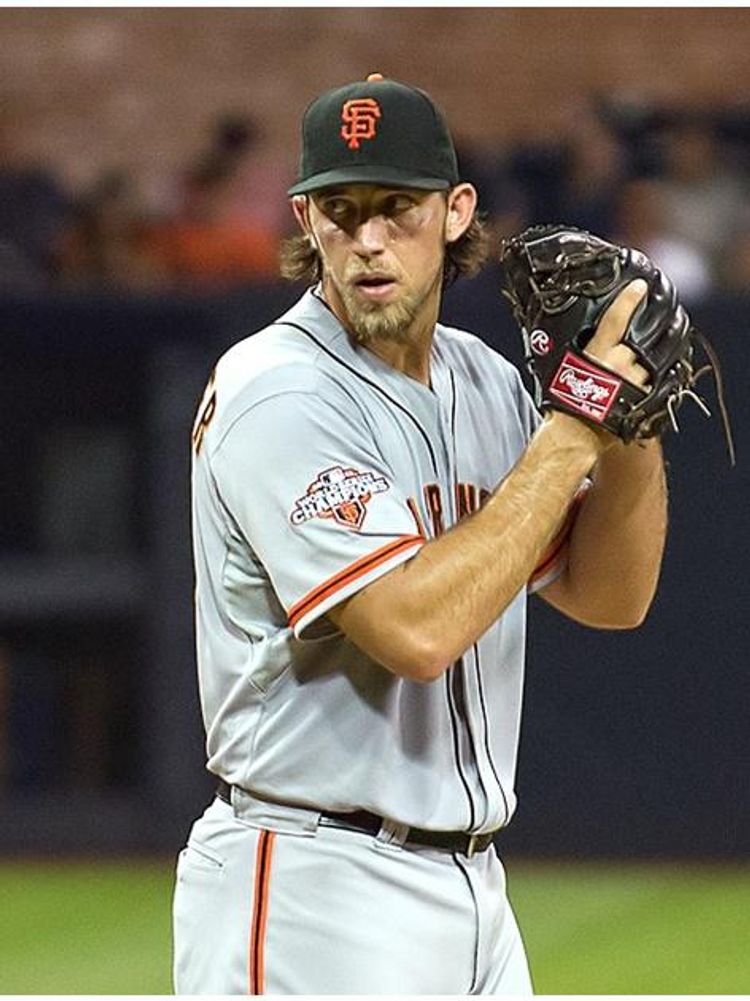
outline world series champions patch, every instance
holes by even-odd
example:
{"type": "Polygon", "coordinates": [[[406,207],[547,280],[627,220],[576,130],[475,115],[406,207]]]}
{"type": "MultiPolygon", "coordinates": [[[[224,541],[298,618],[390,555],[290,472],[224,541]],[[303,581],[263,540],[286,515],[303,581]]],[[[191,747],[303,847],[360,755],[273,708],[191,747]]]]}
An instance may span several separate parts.
{"type": "Polygon", "coordinates": [[[314,518],[330,518],[342,526],[357,530],[362,527],[372,496],[390,489],[390,485],[385,478],[374,473],[336,466],[321,472],[308,487],[305,494],[296,500],[289,517],[292,524],[298,527],[314,518]]]}

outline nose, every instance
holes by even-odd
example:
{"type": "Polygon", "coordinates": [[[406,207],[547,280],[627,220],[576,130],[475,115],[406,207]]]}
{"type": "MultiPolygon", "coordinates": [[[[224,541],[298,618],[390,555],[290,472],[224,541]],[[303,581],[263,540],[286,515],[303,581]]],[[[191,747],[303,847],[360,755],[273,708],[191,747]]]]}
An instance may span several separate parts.
{"type": "Polygon", "coordinates": [[[382,215],[372,215],[360,222],[353,235],[355,251],[363,256],[370,256],[384,252],[387,240],[387,222],[382,215]]]}

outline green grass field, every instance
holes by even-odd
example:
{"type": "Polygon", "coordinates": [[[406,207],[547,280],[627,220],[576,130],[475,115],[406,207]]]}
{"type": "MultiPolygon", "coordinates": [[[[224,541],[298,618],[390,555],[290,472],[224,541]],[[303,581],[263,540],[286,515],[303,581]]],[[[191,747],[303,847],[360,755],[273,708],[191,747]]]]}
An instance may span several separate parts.
{"type": "MultiPolygon", "coordinates": [[[[528,949],[537,993],[550,994],[750,994],[750,866],[543,864],[509,861],[509,888],[528,949]]],[[[60,864],[21,862],[0,863],[0,994],[161,994],[170,993],[170,906],[172,875],[170,863],[125,861],[60,864]]]]}

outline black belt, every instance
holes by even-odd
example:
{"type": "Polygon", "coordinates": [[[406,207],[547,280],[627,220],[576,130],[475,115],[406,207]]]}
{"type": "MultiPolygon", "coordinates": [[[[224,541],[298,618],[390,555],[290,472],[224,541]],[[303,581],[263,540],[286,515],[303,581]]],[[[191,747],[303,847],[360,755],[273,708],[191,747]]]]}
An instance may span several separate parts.
{"type": "MultiPolygon", "coordinates": [[[[463,854],[470,858],[475,854],[484,852],[492,843],[497,831],[480,834],[473,834],[457,831],[435,831],[410,827],[404,841],[463,854]]],[[[319,810],[322,820],[326,825],[368,834],[375,836],[381,830],[384,819],[366,810],[348,812],[338,812],[319,810]]],[[[219,780],[216,793],[217,797],[231,805],[231,786],[223,780],[219,780]]]]}

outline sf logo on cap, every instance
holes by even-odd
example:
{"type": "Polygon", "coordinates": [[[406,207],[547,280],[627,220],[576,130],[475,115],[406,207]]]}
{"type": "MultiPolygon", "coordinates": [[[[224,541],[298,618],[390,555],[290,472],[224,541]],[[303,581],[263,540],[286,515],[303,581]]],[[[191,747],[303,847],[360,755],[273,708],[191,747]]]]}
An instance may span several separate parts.
{"type": "Polygon", "coordinates": [[[341,135],[350,149],[359,149],[360,141],[372,139],[376,136],[376,122],[381,116],[381,111],[378,102],[372,98],[360,98],[347,101],[343,104],[341,117],[343,122],[341,130],[341,135]]]}

